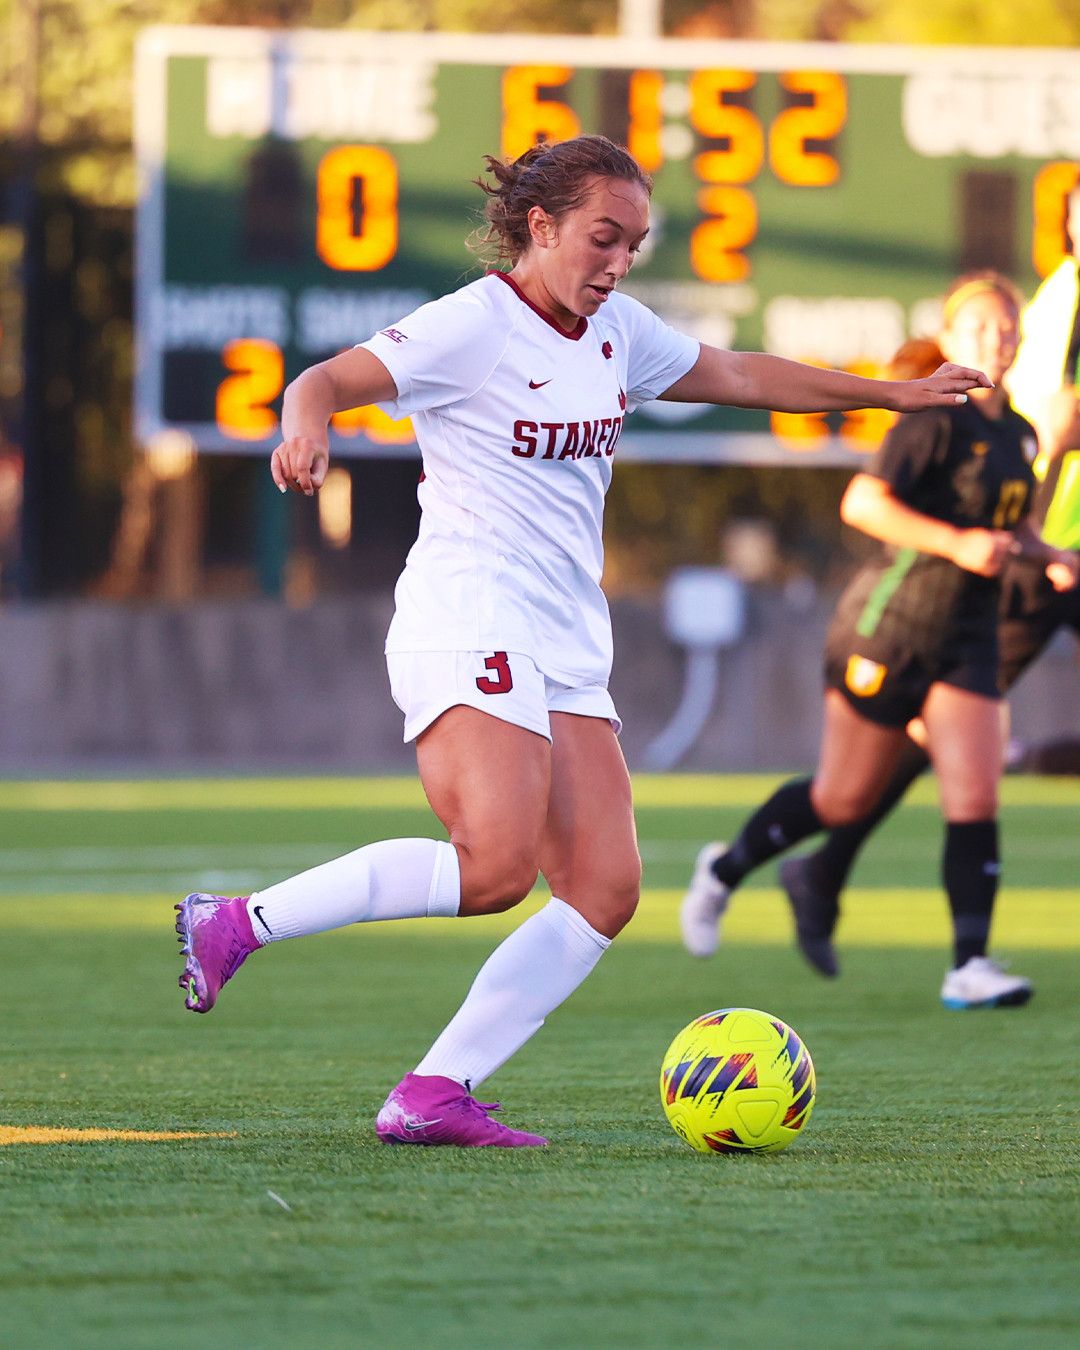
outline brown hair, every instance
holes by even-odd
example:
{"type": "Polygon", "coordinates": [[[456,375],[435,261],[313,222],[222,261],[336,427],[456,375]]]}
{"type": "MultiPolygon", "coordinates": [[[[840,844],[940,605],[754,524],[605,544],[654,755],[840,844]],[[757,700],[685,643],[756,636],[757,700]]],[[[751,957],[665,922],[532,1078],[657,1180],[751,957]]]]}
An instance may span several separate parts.
{"type": "Polygon", "coordinates": [[[528,212],[536,204],[556,219],[583,204],[596,178],[614,179],[638,184],[651,195],[652,181],[628,151],[602,135],[582,135],[563,142],[536,144],[512,162],[504,162],[491,155],[485,156],[486,170],[495,180],[494,186],[480,178],[473,181],[489,196],[483,213],[488,229],[472,245],[487,261],[516,263],[531,245],[528,212]]]}
{"type": "Polygon", "coordinates": [[[1024,304],[1023,296],[1018,287],[1008,278],[997,271],[987,269],[966,273],[954,280],[944,295],[942,310],[942,321],[944,329],[950,327],[957,312],[966,301],[979,293],[992,292],[1001,297],[1019,316],[1024,304]]]}
{"type": "Polygon", "coordinates": [[[887,366],[887,378],[895,380],[915,380],[927,378],[946,360],[935,339],[915,338],[906,341],[899,347],[887,366]]]}

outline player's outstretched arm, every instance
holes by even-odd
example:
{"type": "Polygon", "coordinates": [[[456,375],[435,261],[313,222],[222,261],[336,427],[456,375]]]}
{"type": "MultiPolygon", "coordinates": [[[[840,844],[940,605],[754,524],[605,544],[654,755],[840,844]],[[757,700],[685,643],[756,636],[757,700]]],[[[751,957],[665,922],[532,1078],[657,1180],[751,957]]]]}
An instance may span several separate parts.
{"type": "Polygon", "coordinates": [[[947,522],[920,512],[897,497],[887,482],[869,473],[857,473],[850,481],[840,504],[840,517],[845,523],[882,542],[944,557],[965,570],[988,577],[997,575],[1009,554],[1014,537],[1010,531],[977,527],[959,528],[947,522]]]}
{"type": "Polygon", "coordinates": [[[905,412],[966,401],[966,391],[979,387],[991,387],[991,381],[980,371],[946,363],[927,378],[909,381],[878,380],[812,366],[763,353],[730,352],[703,344],[696,364],[661,396],[665,401],[704,402],[788,412],[818,412],[873,407],[905,412]]]}
{"type": "Polygon", "coordinates": [[[398,393],[395,383],[383,363],[365,348],[353,348],[305,370],[285,390],[282,415],[282,443],[271,454],[271,473],[280,491],[290,490],[310,496],[323,484],[329,464],[328,427],[331,416],[337,412],[395,399],[398,393]]]}

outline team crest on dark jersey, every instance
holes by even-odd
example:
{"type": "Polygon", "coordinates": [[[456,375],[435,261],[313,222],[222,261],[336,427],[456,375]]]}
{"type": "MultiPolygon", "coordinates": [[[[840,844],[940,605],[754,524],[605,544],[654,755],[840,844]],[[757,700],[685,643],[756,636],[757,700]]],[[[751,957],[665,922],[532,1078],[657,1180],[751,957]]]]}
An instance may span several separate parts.
{"type": "Polygon", "coordinates": [[[866,657],[855,655],[850,655],[845,672],[845,683],[847,688],[858,697],[872,697],[880,691],[887,672],[887,667],[866,657]]]}

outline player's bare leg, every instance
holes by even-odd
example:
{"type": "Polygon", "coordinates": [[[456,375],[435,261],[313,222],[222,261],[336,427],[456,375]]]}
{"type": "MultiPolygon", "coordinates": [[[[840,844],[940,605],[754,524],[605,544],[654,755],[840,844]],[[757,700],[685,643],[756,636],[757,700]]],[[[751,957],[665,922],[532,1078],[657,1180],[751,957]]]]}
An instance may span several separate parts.
{"type": "Polygon", "coordinates": [[[581,914],[594,929],[613,940],[634,914],[640,895],[641,871],[629,773],[615,732],[608,720],[556,712],[551,714],[553,734],[552,784],[541,850],[541,870],[552,891],[581,914]]]}
{"type": "MultiPolygon", "coordinates": [[[[693,956],[710,956],[718,944],[718,922],[732,890],[753,870],[814,833],[856,819],[874,805],[891,772],[904,732],[879,726],[855,712],[839,693],[829,690],[825,700],[825,723],[819,769],[814,778],[789,780],[750,816],[731,846],[707,845],[700,853],[680,913],[684,943],[693,956]]],[[[835,973],[835,956],[831,948],[831,917],[812,913],[799,892],[792,897],[797,942],[807,959],[824,973],[835,973]]]]}
{"type": "Polygon", "coordinates": [[[533,758],[519,728],[490,738],[504,748],[489,761],[484,793],[461,793],[462,775],[454,772],[453,754],[443,753],[451,739],[469,745],[474,732],[487,742],[484,725],[468,717],[455,718],[454,737],[442,737],[432,761],[430,741],[420,748],[423,778],[434,808],[462,849],[464,873],[471,879],[463,888],[463,905],[506,908],[503,891],[483,869],[484,846],[474,823],[493,810],[492,826],[506,834],[515,806],[520,820],[535,821],[535,804],[548,809],[537,854],[554,895],[550,902],[513,932],[484,964],[462,1006],[415,1071],[393,1090],[378,1118],[376,1131],[385,1142],[512,1146],[547,1142],[483,1118],[488,1110],[471,1097],[472,1088],[498,1068],[582,982],[636,906],[640,875],[627,774],[614,733],[605,720],[555,713],[551,719],[554,744],[546,758],[551,792],[540,795],[512,769],[523,749],[527,765],[533,758]],[[467,874],[465,856],[475,861],[467,874]]]}
{"type": "MultiPolygon", "coordinates": [[[[443,715],[417,739],[417,763],[428,800],[446,829],[460,860],[462,916],[502,912],[518,904],[530,891],[537,877],[540,840],[550,781],[550,743],[543,737],[467,706],[455,706],[443,715]]],[[[480,1082],[466,1029],[459,1045],[451,1045],[444,1056],[428,1057],[390,1092],[376,1119],[376,1134],[384,1143],[470,1147],[522,1147],[546,1145],[546,1138],[502,1125],[489,1116],[499,1105],[478,1102],[471,1092],[473,1078],[480,1082]]]]}

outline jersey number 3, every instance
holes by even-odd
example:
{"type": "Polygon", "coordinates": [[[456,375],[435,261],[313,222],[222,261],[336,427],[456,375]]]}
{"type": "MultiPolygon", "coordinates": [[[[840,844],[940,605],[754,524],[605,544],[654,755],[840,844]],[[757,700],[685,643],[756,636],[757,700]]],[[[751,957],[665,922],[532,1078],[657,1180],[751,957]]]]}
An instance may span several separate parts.
{"type": "Polygon", "coordinates": [[[475,682],[478,689],[485,694],[503,694],[511,691],[513,687],[512,678],[507,653],[499,651],[484,659],[484,664],[486,669],[493,672],[493,676],[478,677],[475,682]]]}

